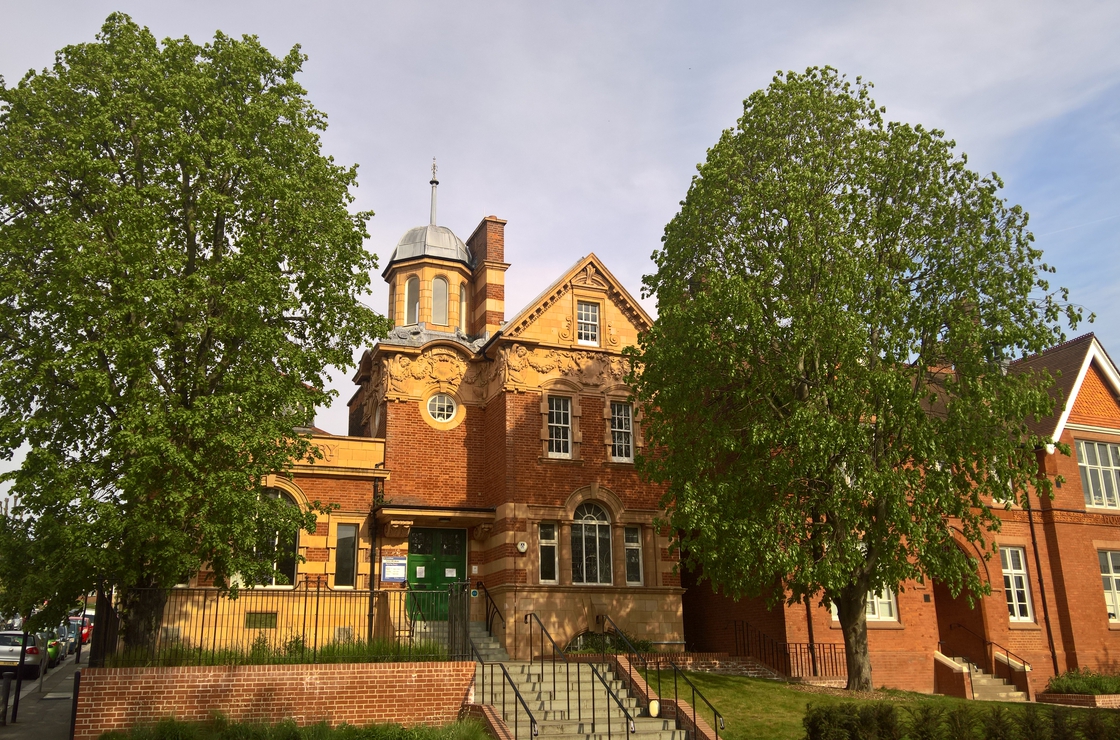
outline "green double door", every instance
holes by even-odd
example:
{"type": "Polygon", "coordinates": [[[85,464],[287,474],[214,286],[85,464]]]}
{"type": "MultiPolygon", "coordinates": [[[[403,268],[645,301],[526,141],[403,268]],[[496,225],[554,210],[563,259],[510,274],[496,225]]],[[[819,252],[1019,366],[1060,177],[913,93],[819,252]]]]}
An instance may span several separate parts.
{"type": "Polygon", "coordinates": [[[467,580],[466,565],[466,530],[411,527],[409,535],[409,546],[407,558],[407,582],[411,591],[409,608],[415,620],[447,620],[449,584],[467,580]]]}

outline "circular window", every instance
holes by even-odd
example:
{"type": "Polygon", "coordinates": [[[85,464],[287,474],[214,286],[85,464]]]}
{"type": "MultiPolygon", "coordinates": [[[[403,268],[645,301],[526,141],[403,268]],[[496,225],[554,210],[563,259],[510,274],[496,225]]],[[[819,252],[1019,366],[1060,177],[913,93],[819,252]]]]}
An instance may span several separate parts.
{"type": "Polygon", "coordinates": [[[433,396],[428,400],[427,408],[429,414],[435,421],[442,422],[450,421],[454,417],[456,410],[456,405],[454,400],[450,395],[441,393],[433,396]]]}

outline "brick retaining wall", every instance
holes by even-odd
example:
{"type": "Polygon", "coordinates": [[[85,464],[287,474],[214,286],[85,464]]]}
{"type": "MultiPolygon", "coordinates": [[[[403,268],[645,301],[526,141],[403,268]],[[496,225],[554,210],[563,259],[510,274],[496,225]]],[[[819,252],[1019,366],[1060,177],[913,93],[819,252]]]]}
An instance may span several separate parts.
{"type": "Polygon", "coordinates": [[[1086,707],[1108,708],[1113,709],[1120,708],[1120,695],[1116,694],[1101,695],[1059,694],[1042,692],[1035,695],[1038,702],[1086,707]]]}
{"type": "Polygon", "coordinates": [[[454,721],[469,696],[476,665],[468,662],[426,662],[412,663],[175,667],[171,668],[89,668],[82,670],[74,740],[95,740],[102,732],[125,729],[171,717],[186,721],[205,721],[216,711],[233,721],[273,723],[292,718],[300,726],[325,721],[332,726],[345,722],[359,726],[373,723],[444,724],[454,721]]]}

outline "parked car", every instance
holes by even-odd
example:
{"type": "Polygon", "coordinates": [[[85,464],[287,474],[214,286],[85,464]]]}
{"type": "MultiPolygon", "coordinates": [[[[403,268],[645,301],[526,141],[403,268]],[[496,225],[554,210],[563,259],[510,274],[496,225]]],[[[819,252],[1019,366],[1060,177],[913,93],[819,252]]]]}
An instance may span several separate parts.
{"type": "Polygon", "coordinates": [[[54,668],[60,663],[64,656],[62,645],[57,632],[51,631],[40,632],[36,634],[41,644],[45,646],[48,658],[47,665],[48,669],[54,668]]]}
{"type": "MultiPolygon", "coordinates": [[[[21,648],[23,644],[24,633],[17,631],[0,631],[0,673],[7,672],[15,672],[15,668],[19,665],[21,648]]],[[[24,676],[33,679],[38,677],[47,658],[47,652],[46,647],[35,634],[29,634],[24,661],[24,676]]]]}
{"type": "Polygon", "coordinates": [[[64,643],[67,655],[75,653],[77,648],[79,637],[79,630],[78,625],[65,621],[57,628],[60,634],[64,636],[64,643]]]}
{"type": "Polygon", "coordinates": [[[93,624],[89,617],[73,616],[69,616],[69,623],[75,625],[79,628],[81,641],[83,645],[88,644],[92,634],[93,624]]]}

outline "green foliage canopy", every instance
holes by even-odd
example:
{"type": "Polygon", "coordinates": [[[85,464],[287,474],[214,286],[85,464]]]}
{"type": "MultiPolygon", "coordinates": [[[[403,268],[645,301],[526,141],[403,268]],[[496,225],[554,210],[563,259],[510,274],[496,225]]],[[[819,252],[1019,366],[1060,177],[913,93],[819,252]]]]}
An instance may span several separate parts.
{"type": "Polygon", "coordinates": [[[850,657],[866,654],[864,611],[868,595],[912,579],[937,578],[954,588],[982,589],[975,567],[955,541],[984,547],[986,535],[997,526],[992,501],[1016,501],[1029,485],[1048,495],[1051,481],[1039,478],[1035,449],[1051,441],[1030,433],[1025,421],[1051,412],[1050,378],[1007,372],[1009,361],[1061,341],[1060,318],[1075,326],[1081,314],[1049,286],[1023,210],[1000,199],[998,177],[976,175],[940,131],[885,121],[866,83],[848,81],[830,68],[780,75],[745,101],[743,118],[711,148],[653,258],[658,269],[643,282],[658,304],[658,319],[633,352],[635,395],[646,407],[645,431],[654,454],[641,461],[644,473],[671,486],[665,504],[690,561],[727,593],[799,600],[808,595],[838,606],[855,687],[871,686],[850,657]]]}
{"type": "Polygon", "coordinates": [[[220,33],[202,46],[187,38],[159,41],[122,14],[110,15],[95,42],[65,47],[51,69],[30,73],[13,88],[0,83],[0,454],[8,458],[23,444],[28,451],[22,466],[8,477],[19,500],[12,526],[32,535],[63,521],[81,555],[71,566],[67,599],[100,582],[125,586],[169,586],[208,563],[221,583],[237,572],[249,583],[272,574],[272,558],[260,545],[314,524],[314,514],[260,494],[264,475],[289,470],[294,460],[316,455],[307,432],[316,405],[328,402],[327,367],[352,365],[353,349],[388,329],[387,321],[359,302],[377,262],[363,247],[370,212],[350,212],[357,168],[340,166],[320,150],[326,121],[295,79],[305,59],[297,47],[277,59],[253,37],[234,39],[220,33]]]}

